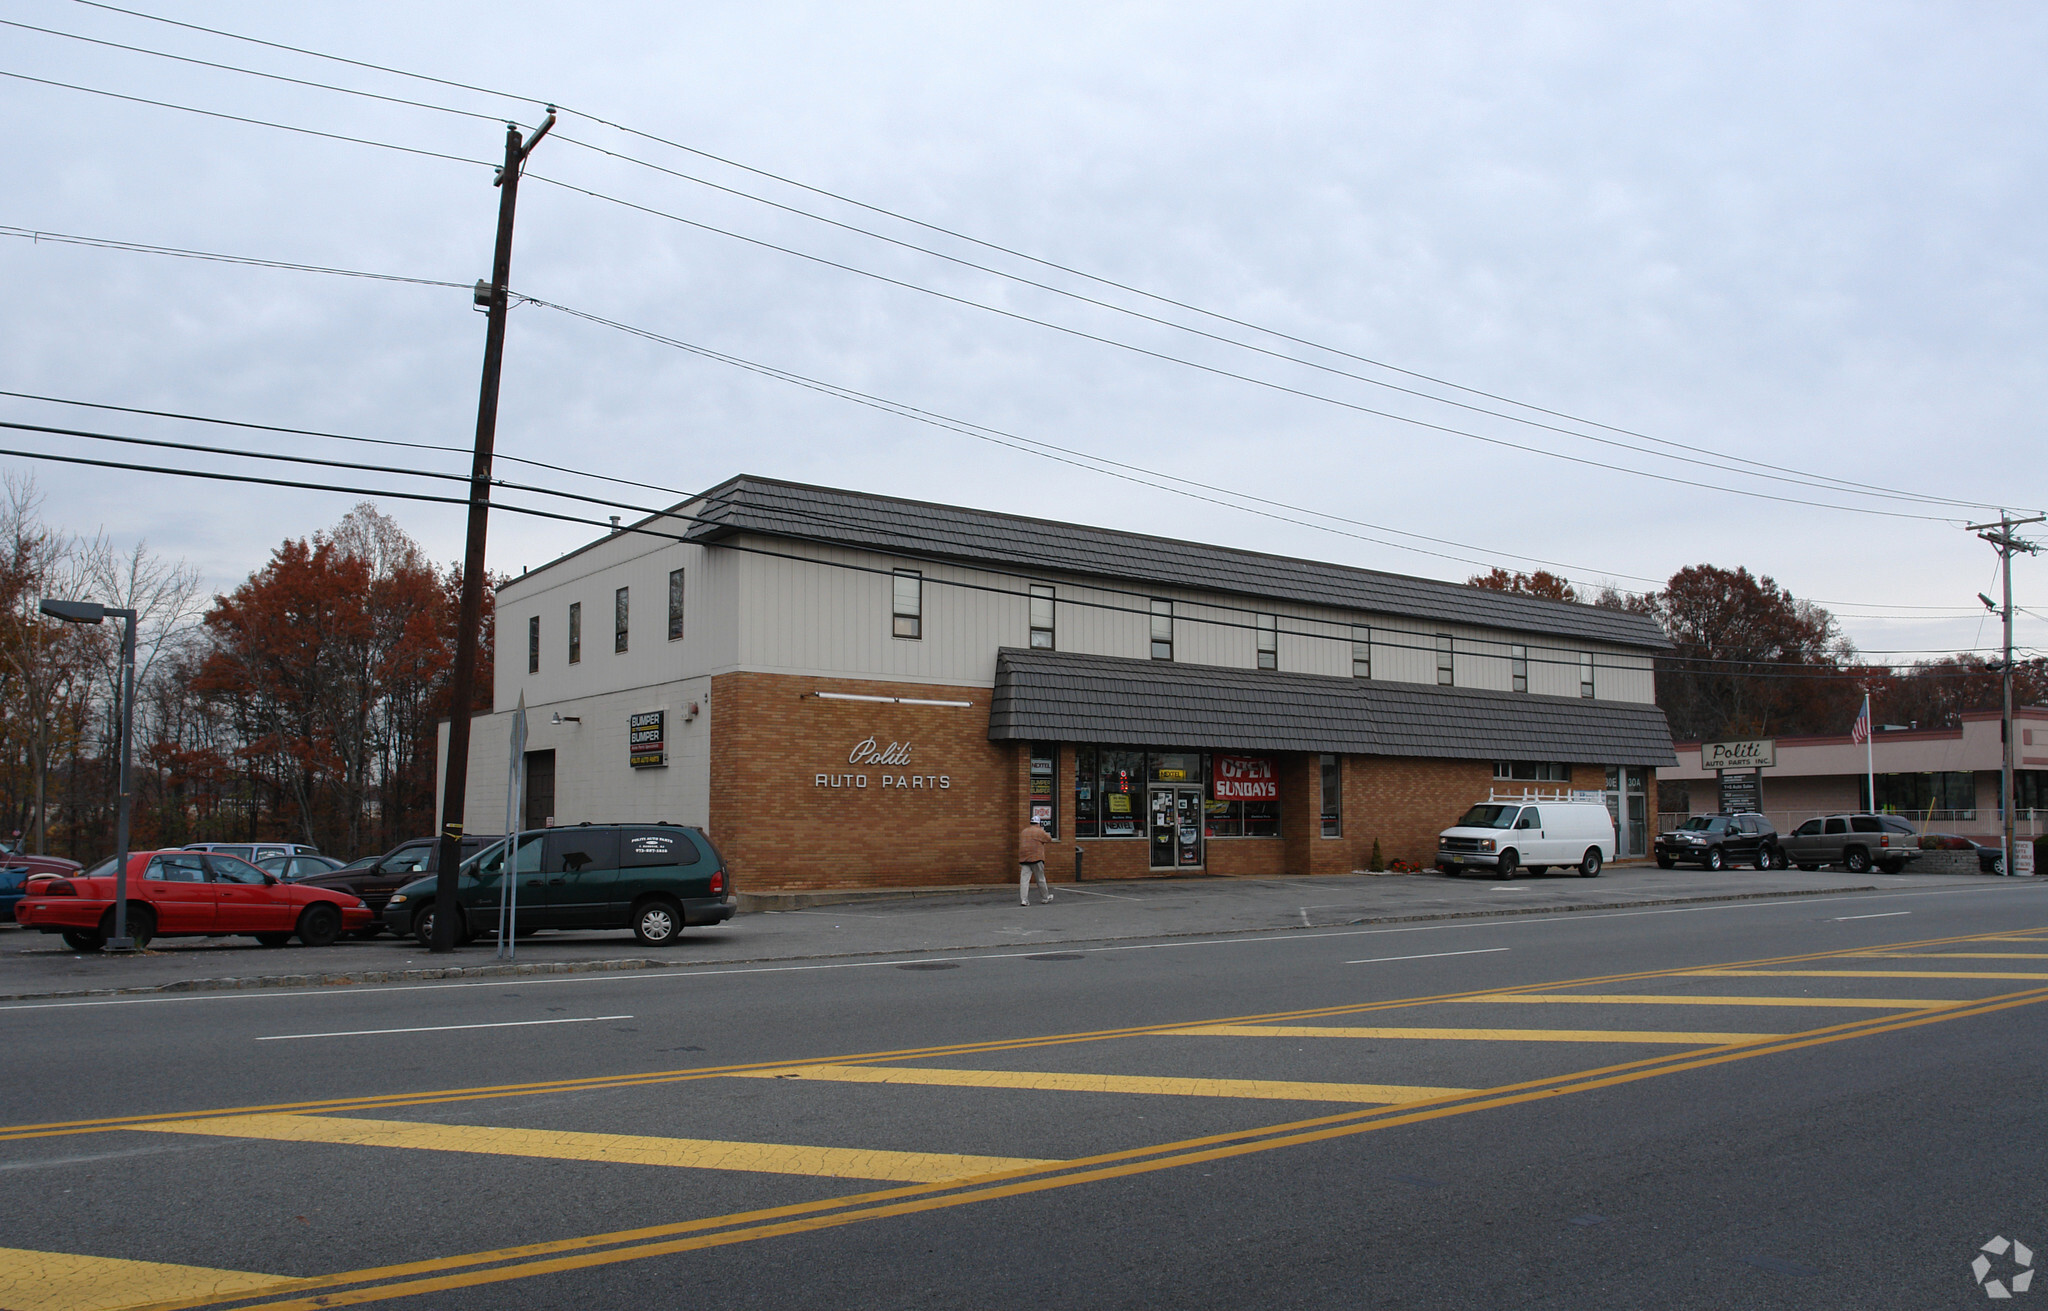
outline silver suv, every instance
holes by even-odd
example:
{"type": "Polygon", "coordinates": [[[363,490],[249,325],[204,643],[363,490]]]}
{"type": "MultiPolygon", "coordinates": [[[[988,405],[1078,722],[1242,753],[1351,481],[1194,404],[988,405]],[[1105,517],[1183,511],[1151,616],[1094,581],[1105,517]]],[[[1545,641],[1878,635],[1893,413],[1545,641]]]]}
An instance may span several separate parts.
{"type": "Polygon", "coordinates": [[[1908,822],[1894,815],[1863,813],[1818,817],[1804,822],[1781,840],[1786,857],[1802,870],[1811,871],[1828,864],[1838,864],[1851,873],[1866,873],[1874,866],[1886,874],[1898,874],[1921,855],[1917,830],[1908,822]]]}

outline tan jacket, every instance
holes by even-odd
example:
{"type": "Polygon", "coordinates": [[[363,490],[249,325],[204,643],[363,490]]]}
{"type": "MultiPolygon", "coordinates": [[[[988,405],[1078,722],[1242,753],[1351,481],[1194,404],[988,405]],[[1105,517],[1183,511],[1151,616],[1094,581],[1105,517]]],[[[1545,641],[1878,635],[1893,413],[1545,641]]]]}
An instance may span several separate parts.
{"type": "Polygon", "coordinates": [[[1044,861],[1046,844],[1054,840],[1043,828],[1034,823],[1025,828],[1020,836],[1018,848],[1018,859],[1021,864],[1044,861]]]}

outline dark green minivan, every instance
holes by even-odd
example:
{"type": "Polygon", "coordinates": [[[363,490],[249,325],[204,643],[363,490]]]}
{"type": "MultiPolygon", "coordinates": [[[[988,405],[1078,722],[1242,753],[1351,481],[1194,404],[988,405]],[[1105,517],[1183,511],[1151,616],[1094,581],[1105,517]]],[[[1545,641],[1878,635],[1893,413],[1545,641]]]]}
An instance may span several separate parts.
{"type": "MultiPolygon", "coordinates": [[[[513,863],[517,900],[516,932],[544,929],[632,929],[643,946],[671,945],[686,926],[719,924],[736,913],[736,900],[725,864],[706,834],[693,827],[662,823],[649,825],[580,825],[519,833],[513,863]]],[[[498,928],[508,846],[501,840],[464,861],[459,870],[457,942],[466,942],[498,928]]],[[[438,888],[435,877],[422,877],[397,890],[383,909],[384,924],[400,937],[412,934],[421,944],[431,946],[438,888]]]]}

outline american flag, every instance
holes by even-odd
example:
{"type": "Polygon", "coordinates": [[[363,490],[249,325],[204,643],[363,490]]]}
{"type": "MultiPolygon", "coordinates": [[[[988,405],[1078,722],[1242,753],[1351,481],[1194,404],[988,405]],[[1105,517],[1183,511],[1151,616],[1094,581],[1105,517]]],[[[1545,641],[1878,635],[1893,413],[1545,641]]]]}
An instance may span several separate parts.
{"type": "Polygon", "coordinates": [[[1852,728],[1852,742],[1859,744],[1867,742],[1871,735],[1870,701],[1867,693],[1861,710],[1852,728]]]}

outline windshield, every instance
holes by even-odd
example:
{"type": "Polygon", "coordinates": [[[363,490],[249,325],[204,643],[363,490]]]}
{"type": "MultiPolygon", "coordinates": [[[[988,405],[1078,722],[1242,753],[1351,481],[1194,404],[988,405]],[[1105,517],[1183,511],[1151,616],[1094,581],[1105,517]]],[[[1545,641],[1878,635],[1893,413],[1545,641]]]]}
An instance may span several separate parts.
{"type": "Polygon", "coordinates": [[[1521,807],[1514,805],[1483,804],[1472,807],[1458,822],[1458,827],[1504,829],[1511,828],[1521,807]]]}
{"type": "Polygon", "coordinates": [[[1681,825],[1679,831],[1719,831],[1725,827],[1726,821],[1724,817],[1716,816],[1693,816],[1681,825]]]}

